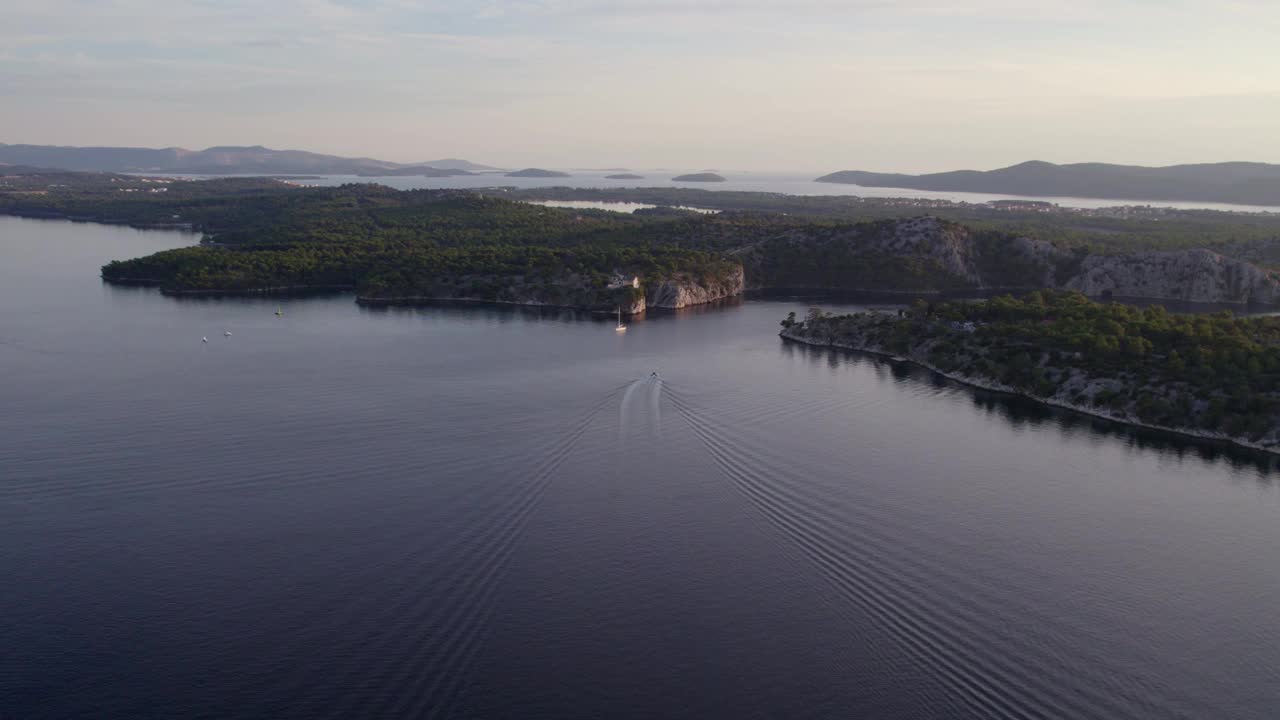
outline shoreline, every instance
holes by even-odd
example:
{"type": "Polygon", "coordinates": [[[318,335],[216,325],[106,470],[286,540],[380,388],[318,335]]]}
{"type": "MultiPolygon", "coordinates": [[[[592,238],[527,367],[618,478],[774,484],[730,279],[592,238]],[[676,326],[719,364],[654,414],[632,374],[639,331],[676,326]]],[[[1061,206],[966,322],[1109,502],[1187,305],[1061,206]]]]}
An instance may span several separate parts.
{"type": "Polygon", "coordinates": [[[308,285],[270,286],[255,288],[227,289],[175,289],[162,287],[164,281],[151,278],[108,277],[100,275],[101,280],[109,284],[132,286],[157,287],[162,295],[173,296],[225,296],[270,295],[277,294],[284,295],[355,291],[355,285],[308,285]]]}
{"type": "MultiPolygon", "coordinates": [[[[1032,285],[995,285],[980,287],[917,289],[804,287],[800,286],[753,286],[745,282],[740,295],[761,297],[816,294],[854,302],[876,299],[893,302],[914,300],[981,299],[995,296],[1054,289],[1032,285]]],[[[26,211],[19,209],[0,209],[0,215],[36,220],[49,220],[131,227],[140,230],[172,231],[203,235],[199,246],[233,248],[219,243],[209,229],[194,223],[141,222],[89,216],[76,216],[54,211],[26,211]]],[[[1087,296],[1099,302],[1115,302],[1134,305],[1150,304],[1175,305],[1195,313],[1229,310],[1249,314],[1264,314],[1280,310],[1280,304],[1271,304],[1249,300],[1226,300],[1210,301],[1158,295],[1115,295],[1105,293],[1087,296]]],[[[183,289],[161,288],[161,292],[171,295],[237,295],[316,290],[346,291],[357,289],[351,285],[326,285],[322,286],[288,286],[253,288],[207,289],[183,289]]],[[[410,297],[389,299],[358,298],[359,302],[395,303],[413,304],[427,300],[473,300],[460,298],[410,297]]],[[[163,281],[138,278],[121,278],[107,281],[123,284],[163,285],[163,281]]],[[[477,300],[505,304],[519,304],[589,310],[581,306],[491,300],[477,300]]],[[[735,296],[725,295],[715,300],[735,296]]]]}
{"type": "MultiPolygon", "coordinates": [[[[531,301],[520,301],[456,297],[414,296],[388,297],[389,298],[357,295],[355,299],[357,304],[368,306],[400,306],[405,307],[455,303],[471,305],[494,305],[567,310],[602,315],[613,315],[617,310],[592,308],[576,305],[564,305],[531,301]]],[[[623,316],[632,317],[643,315],[647,312],[647,308],[638,312],[622,312],[623,316]]]]}
{"type": "Polygon", "coordinates": [[[1027,399],[1045,406],[1077,413],[1125,426],[1140,428],[1217,444],[1228,445],[1247,450],[1280,457],[1280,446],[1267,446],[1220,433],[1212,433],[1152,424],[1129,418],[1112,415],[1098,409],[1031,395],[1007,386],[980,378],[944,371],[925,361],[846,343],[819,341],[791,334],[785,329],[778,334],[782,339],[813,347],[831,348],[861,353],[923,368],[954,382],[980,390],[1027,399]]]}
{"type": "Polygon", "coordinates": [[[161,222],[145,223],[120,219],[114,219],[91,216],[79,216],[53,211],[26,211],[18,209],[1,209],[0,215],[32,220],[45,220],[64,221],[77,223],[98,224],[121,227],[128,227],[141,230],[163,230],[185,232],[194,234],[204,232],[202,228],[191,222],[161,222]]]}

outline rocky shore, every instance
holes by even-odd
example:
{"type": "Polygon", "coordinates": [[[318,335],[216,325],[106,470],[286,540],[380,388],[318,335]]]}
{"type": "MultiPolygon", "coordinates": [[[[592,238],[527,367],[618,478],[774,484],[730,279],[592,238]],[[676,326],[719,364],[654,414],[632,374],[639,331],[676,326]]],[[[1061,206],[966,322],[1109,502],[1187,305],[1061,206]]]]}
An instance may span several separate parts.
{"type": "Polygon", "coordinates": [[[744,273],[739,267],[721,277],[696,277],[685,272],[665,279],[641,282],[641,288],[626,287],[609,289],[588,287],[577,278],[566,278],[551,288],[544,285],[526,284],[518,280],[509,282],[496,292],[478,294],[470,290],[475,279],[467,278],[451,283],[442,283],[427,294],[401,295],[358,295],[357,302],[372,305],[410,305],[445,301],[451,302],[489,303],[541,307],[555,307],[587,311],[610,312],[620,310],[623,315],[638,315],[650,309],[678,309],[705,304],[741,295],[744,289],[744,273]]]}

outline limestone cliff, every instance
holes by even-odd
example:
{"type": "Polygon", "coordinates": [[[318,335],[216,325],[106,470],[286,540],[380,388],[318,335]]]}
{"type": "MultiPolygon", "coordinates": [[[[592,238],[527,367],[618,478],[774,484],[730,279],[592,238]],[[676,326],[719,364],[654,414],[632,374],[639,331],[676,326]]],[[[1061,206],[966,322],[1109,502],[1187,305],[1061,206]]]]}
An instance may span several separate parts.
{"type": "Polygon", "coordinates": [[[1119,255],[1092,255],[1084,259],[1079,273],[1065,281],[1061,287],[1079,291],[1091,296],[1107,295],[1207,303],[1276,304],[1280,299],[1280,283],[1274,275],[1246,262],[1225,257],[1211,251],[1202,249],[1176,252],[1142,252],[1119,255]]]}
{"type": "Polygon", "coordinates": [[[734,270],[721,276],[700,278],[681,272],[672,278],[651,283],[646,286],[644,301],[648,307],[675,309],[712,302],[716,300],[739,295],[743,292],[745,284],[744,270],[738,265],[734,270]]]}
{"type": "Polygon", "coordinates": [[[681,271],[668,278],[657,280],[642,279],[643,290],[626,287],[598,287],[590,279],[574,274],[566,274],[552,280],[512,276],[506,277],[475,275],[439,279],[411,294],[393,293],[380,295],[361,293],[361,302],[380,304],[394,304],[444,300],[490,302],[521,305],[566,307],[604,312],[619,310],[625,315],[641,314],[649,308],[677,309],[707,303],[742,294],[744,287],[744,272],[739,264],[722,273],[702,276],[681,271]]]}
{"type": "Polygon", "coordinates": [[[1280,305],[1280,278],[1254,265],[1206,250],[1132,252],[1112,255],[1091,254],[1084,248],[1063,248],[1043,240],[994,231],[974,229],[932,217],[828,227],[789,227],[733,253],[745,264],[752,288],[773,288],[930,293],[945,292],[986,292],[1041,288],[1077,290],[1094,297],[1110,296],[1208,303],[1280,305]]]}

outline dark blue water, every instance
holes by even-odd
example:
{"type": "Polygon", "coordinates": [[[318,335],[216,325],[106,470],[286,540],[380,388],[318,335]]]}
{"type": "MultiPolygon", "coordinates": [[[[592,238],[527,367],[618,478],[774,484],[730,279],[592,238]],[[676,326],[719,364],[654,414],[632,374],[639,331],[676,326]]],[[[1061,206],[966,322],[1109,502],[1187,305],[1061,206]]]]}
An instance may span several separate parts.
{"type": "Polygon", "coordinates": [[[344,296],[284,300],[263,299],[175,300],[149,289],[105,287],[95,276],[100,263],[193,241],[186,235],[0,217],[0,718],[312,718],[401,717],[538,718],[1273,718],[1280,715],[1280,496],[1269,461],[1106,425],[988,396],[875,360],[784,345],[776,336],[778,320],[806,303],[770,300],[635,321],[626,333],[576,314],[462,306],[370,311],[344,296]]]}

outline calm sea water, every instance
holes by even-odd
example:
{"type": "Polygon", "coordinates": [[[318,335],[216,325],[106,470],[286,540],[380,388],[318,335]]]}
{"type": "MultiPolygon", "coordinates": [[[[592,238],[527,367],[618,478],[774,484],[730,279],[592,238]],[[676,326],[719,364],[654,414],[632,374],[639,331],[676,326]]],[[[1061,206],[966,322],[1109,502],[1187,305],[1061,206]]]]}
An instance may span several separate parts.
{"type": "MultiPolygon", "coordinates": [[[[338,185],[348,183],[376,183],[399,189],[444,188],[460,189],[501,187],[532,188],[556,187],[594,188],[671,187],[710,190],[759,192],[808,195],[855,196],[870,198],[900,198],[941,199],[956,202],[981,203],[1005,199],[1024,199],[1046,201],[1070,208],[1098,208],[1122,205],[1147,205],[1188,209],[1206,209],[1243,212],[1280,212],[1280,207],[1185,201],[1126,200],[917,190],[904,188],[889,188],[814,182],[815,174],[724,171],[726,182],[674,182],[670,179],[683,171],[638,171],[645,176],[643,180],[609,180],[606,176],[614,172],[573,170],[568,178],[511,178],[500,172],[440,178],[412,177],[363,177],[351,175],[329,175],[297,180],[305,185],[338,185]]],[[[633,211],[641,203],[627,209],[624,204],[612,204],[608,209],[633,211]]],[[[226,177],[203,175],[185,175],[193,178],[226,177]]],[[[577,207],[593,207],[598,205],[592,204],[577,207]]]]}
{"type": "Polygon", "coordinates": [[[1280,494],[1269,462],[1115,428],[982,394],[871,359],[783,345],[776,322],[807,301],[759,301],[637,320],[621,335],[609,319],[483,307],[364,310],[345,295],[277,301],[263,298],[175,300],[148,289],[104,286],[95,275],[101,262],[191,242],[191,235],[0,218],[0,712],[0,718],[320,718],[391,717],[542,718],[1274,718],[1280,715],[1280,494]]]}

